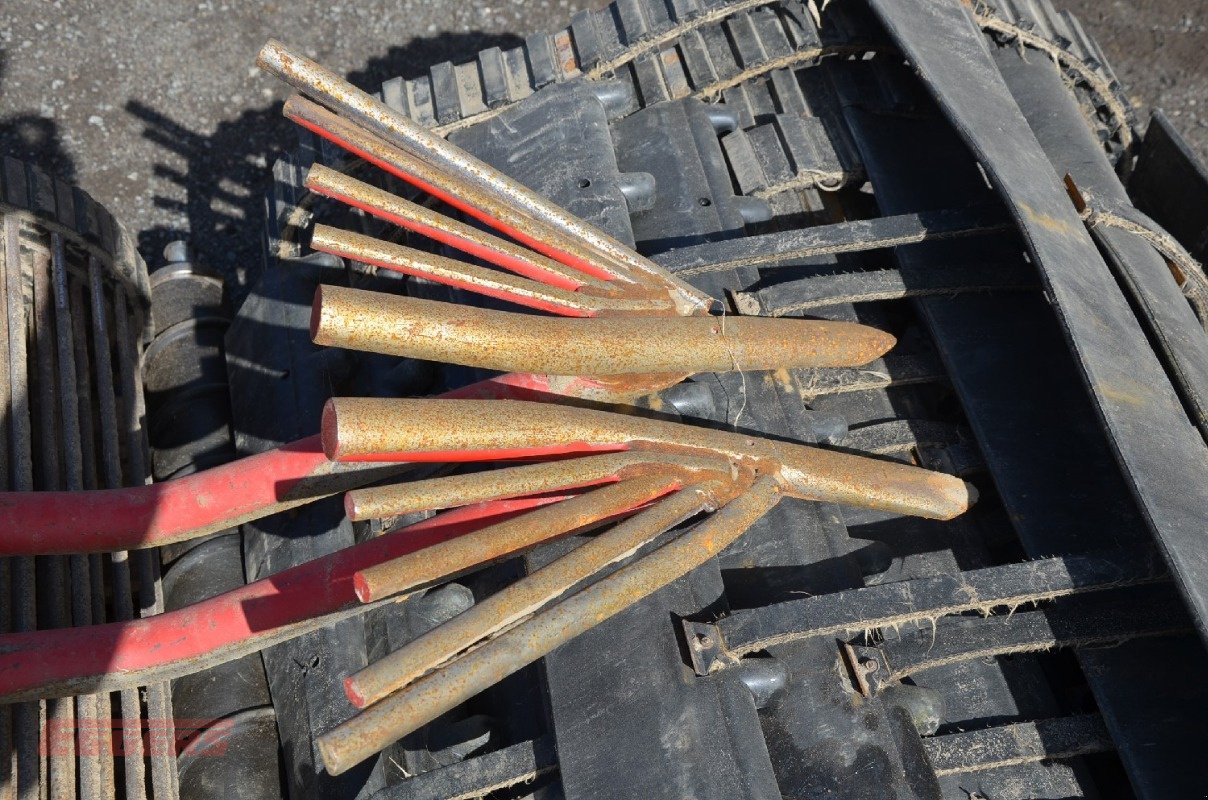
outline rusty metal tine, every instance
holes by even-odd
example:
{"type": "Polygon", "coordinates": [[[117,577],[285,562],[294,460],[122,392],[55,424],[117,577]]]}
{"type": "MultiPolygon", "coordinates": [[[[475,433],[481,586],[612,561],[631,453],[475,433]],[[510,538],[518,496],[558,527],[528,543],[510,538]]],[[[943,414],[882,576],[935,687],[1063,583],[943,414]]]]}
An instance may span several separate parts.
{"type": "Polygon", "coordinates": [[[728,462],[722,459],[707,459],[646,452],[620,452],[498,469],[353,490],[345,495],[345,513],[353,521],[399,516],[418,511],[433,510],[504,498],[516,497],[587,486],[653,471],[664,473],[729,470],[728,462]]]}
{"type": "Polygon", "coordinates": [[[598,314],[664,314],[675,317],[675,305],[667,294],[662,299],[652,296],[606,297],[561,289],[507,273],[394,243],[325,225],[315,225],[310,244],[314,249],[362,262],[465,289],[567,317],[594,317],[598,314]]]}
{"type": "Polygon", "coordinates": [[[528,217],[564,238],[583,242],[600,256],[632,272],[675,286],[683,295],[704,310],[712,306],[713,300],[596,228],[562,209],[544,197],[432,133],[379,100],[358,89],[330,70],[288,49],[278,41],[270,40],[258,54],[257,64],[303,93],[356,121],[386,141],[425,160],[454,177],[465,185],[465,190],[457,193],[463,197],[493,196],[498,202],[520,208],[528,217]]]}
{"type": "Polygon", "coordinates": [[[874,459],[826,449],[604,411],[517,400],[487,400],[333,398],[323,410],[322,433],[324,452],[334,460],[405,460],[424,453],[521,449],[542,445],[573,443],[580,448],[649,449],[725,458],[778,476],[786,493],[802,499],[829,502],[927,518],[948,519],[965,512],[976,499],[976,491],[959,478],[892,461],[874,459]]]}
{"type": "MultiPolygon", "coordinates": [[[[62,434],[64,488],[70,491],[83,491],[83,454],[72,314],[69,291],[65,248],[61,234],[51,233],[51,288],[54,307],[54,318],[58,373],[57,378],[62,434]]],[[[101,795],[102,770],[99,751],[91,742],[98,732],[98,697],[89,693],[75,697],[78,741],[77,765],[80,793],[85,797],[98,799],[101,795]]],[[[91,571],[88,556],[76,554],[68,557],[70,584],[70,603],[72,622],[78,626],[92,625],[91,571]]]]}
{"type": "MultiPolygon", "coordinates": [[[[41,448],[40,466],[42,489],[60,489],[61,473],[61,430],[57,424],[57,412],[55,355],[54,304],[51,286],[52,263],[49,256],[37,253],[33,263],[34,339],[37,356],[38,384],[38,426],[41,448]]],[[[74,701],[69,698],[47,701],[46,724],[52,729],[72,732],[71,736],[62,736],[59,745],[47,755],[48,766],[49,796],[52,800],[76,797],[76,766],[74,733],[76,729],[74,701]]],[[[46,604],[45,617],[51,627],[62,628],[71,626],[63,589],[69,585],[64,568],[66,559],[53,557],[38,565],[38,580],[45,589],[46,604]]]]}
{"type": "Polygon", "coordinates": [[[303,127],[472,216],[496,230],[576,270],[603,280],[639,284],[640,278],[624,267],[604,260],[583,242],[563,236],[534,220],[512,205],[498,201],[492,197],[467,193],[468,187],[461,181],[412,153],[400,148],[326,108],[299,95],[286,99],[283,109],[284,116],[303,127]]]}
{"type": "Polygon", "coordinates": [[[694,289],[681,279],[665,271],[651,275],[635,274],[620,265],[604,261],[580,240],[563,236],[525,215],[512,205],[481,195],[465,195],[467,187],[408,152],[394,146],[317,104],[296,95],[286,101],[283,111],[286,117],[314,133],[365,159],[384,170],[457,208],[499,232],[543,254],[592,277],[625,285],[628,289],[641,288],[648,292],[658,289],[666,290],[675,303],[678,313],[685,315],[702,314],[721,306],[716,300],[694,289]]]}
{"type": "Polygon", "coordinates": [[[530,575],[493,594],[440,626],[347,678],[344,684],[349,699],[359,708],[375,703],[456,657],[470,647],[540,609],[607,567],[631,556],[669,529],[703,511],[713,511],[741,492],[743,487],[727,475],[724,479],[689,486],[595,537],[530,575]]]}
{"type": "Polygon", "coordinates": [[[535,281],[378,239],[373,237],[316,223],[312,232],[311,247],[315,250],[473,292],[556,314],[576,317],[594,315],[589,298],[535,281]]]}
{"type": "MultiPolygon", "coordinates": [[[[111,336],[105,298],[103,266],[95,256],[89,258],[89,283],[92,305],[92,338],[97,380],[98,417],[101,429],[101,466],[103,483],[106,488],[115,489],[122,485],[122,476],[116,395],[114,389],[114,373],[111,349],[111,336]]],[[[141,800],[146,797],[140,701],[138,689],[123,689],[119,694],[125,797],[129,800],[141,800]]],[[[112,593],[115,621],[133,620],[133,597],[129,558],[126,550],[111,553],[112,593]]]]}
{"type": "Polygon", "coordinates": [[[318,224],[314,228],[310,245],[316,250],[362,262],[541,310],[565,316],[594,316],[601,313],[625,314],[640,313],[675,314],[670,299],[660,302],[653,298],[601,297],[577,293],[506,273],[374,238],[366,235],[318,224]]]}
{"type": "Polygon", "coordinates": [[[316,291],[311,333],[318,344],[452,363],[508,372],[599,376],[768,370],[783,368],[861,366],[885,353],[896,341],[890,334],[857,323],[783,318],[631,317],[569,320],[470,307],[430,300],[334,286],[322,286],[316,291]]]}
{"type": "MultiPolygon", "coordinates": [[[[5,423],[9,426],[10,462],[10,488],[16,491],[33,491],[32,438],[28,374],[27,339],[28,325],[24,293],[24,272],[20,255],[20,220],[14,215],[4,215],[4,277],[7,330],[2,333],[7,337],[9,359],[5,367],[8,371],[5,423]]],[[[40,794],[41,768],[39,718],[39,701],[28,701],[13,706],[14,743],[17,756],[16,786],[18,800],[37,800],[40,794]]],[[[17,632],[30,631],[35,628],[35,567],[33,557],[18,557],[11,560],[12,598],[27,598],[13,608],[13,627],[17,632]]]]}
{"type": "Polygon", "coordinates": [[[465,572],[522,552],[536,545],[612,516],[629,511],[682,486],[682,478],[675,476],[651,475],[609,485],[559,503],[543,507],[515,519],[494,525],[357,572],[354,581],[355,590],[362,603],[368,603],[440,580],[451,579],[465,572]]]}
{"type": "Polygon", "coordinates": [[[353,206],[386,221],[443,243],[535,281],[573,291],[585,286],[602,291],[610,291],[609,284],[594,278],[550,258],[420,205],[320,164],[315,164],[309,169],[304,185],[310,190],[353,206]]]}
{"type": "Polygon", "coordinates": [[[376,704],[322,736],[317,742],[327,771],[336,776],[405,735],[621,611],[712,558],[738,538],[781,499],[780,490],[774,478],[761,478],[746,492],[706,520],[662,547],[494,638],[487,643],[376,704]]]}

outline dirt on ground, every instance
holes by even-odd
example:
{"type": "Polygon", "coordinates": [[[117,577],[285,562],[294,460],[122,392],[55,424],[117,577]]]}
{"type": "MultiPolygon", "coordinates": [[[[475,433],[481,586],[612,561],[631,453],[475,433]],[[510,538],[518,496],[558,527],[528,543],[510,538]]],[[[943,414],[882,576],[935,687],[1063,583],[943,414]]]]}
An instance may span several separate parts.
{"type": "Polygon", "coordinates": [[[1203,0],[1056,0],[1057,5],[1074,13],[1100,45],[1109,63],[1132,99],[1142,109],[1141,122],[1143,128],[1151,108],[1161,108],[1202,158],[1208,161],[1208,3],[1203,0]]]}
{"type": "Polygon", "coordinates": [[[289,89],[254,66],[255,55],[268,38],[276,38],[346,75],[359,86],[375,91],[386,78],[420,76],[430,65],[447,60],[464,61],[486,46],[515,47],[528,32],[558,29],[585,3],[580,0],[389,0],[261,2],[206,0],[0,0],[0,151],[34,161],[49,171],[77,182],[137,234],[140,250],[152,269],[163,263],[162,249],[169,241],[188,238],[201,262],[221,272],[238,290],[260,266],[263,197],[270,184],[272,162],[297,141],[294,126],[281,118],[281,104],[289,89]]]}
{"type": "MultiPolygon", "coordinates": [[[[391,76],[416,77],[434,62],[467,59],[482,47],[514,47],[530,32],[559,29],[578,8],[600,4],[601,0],[364,0],[360,2],[167,2],[152,0],[5,0],[0,11],[0,152],[21,156],[77,183],[112,210],[139,237],[140,249],[152,268],[162,263],[161,248],[172,239],[188,238],[201,261],[220,271],[238,287],[260,263],[262,203],[274,158],[293,144],[294,131],[279,115],[285,88],[253,67],[254,54],[267,38],[276,37],[350,76],[355,84],[372,89],[391,76]]],[[[1202,155],[1208,157],[1208,43],[1203,0],[1063,0],[1101,43],[1121,79],[1141,106],[1162,106],[1202,155]]]]}

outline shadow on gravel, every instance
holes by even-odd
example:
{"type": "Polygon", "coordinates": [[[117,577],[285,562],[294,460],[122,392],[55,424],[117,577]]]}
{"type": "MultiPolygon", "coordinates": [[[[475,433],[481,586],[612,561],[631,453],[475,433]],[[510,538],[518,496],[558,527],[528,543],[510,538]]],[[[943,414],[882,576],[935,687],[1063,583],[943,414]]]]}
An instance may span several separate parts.
{"type": "MultiPolygon", "coordinates": [[[[74,184],[76,177],[76,164],[62,144],[58,125],[54,119],[28,111],[6,116],[0,116],[0,156],[11,156],[35,165],[45,172],[74,184]]],[[[0,50],[0,108],[4,108],[3,81],[6,63],[6,54],[0,50]]]]}
{"type": "MultiPolygon", "coordinates": [[[[221,122],[212,134],[202,134],[192,128],[187,114],[178,109],[157,109],[131,99],[124,108],[144,124],[143,136],[183,159],[187,165],[183,172],[162,163],[148,166],[154,172],[153,191],[158,180],[184,188],[187,200],[182,204],[159,191],[154,194],[153,203],[183,213],[188,219],[187,229],[164,226],[139,231],[139,250],[153,268],[161,263],[164,245],[179,238],[189,240],[196,262],[223,275],[234,306],[240,303],[257,278],[262,266],[264,199],[272,180],[272,165],[279,156],[296,146],[295,127],[281,116],[281,103],[244,110],[237,118],[221,122]]],[[[507,49],[523,43],[519,36],[471,32],[446,33],[390,49],[385,55],[368,62],[365,67],[346,75],[355,86],[375,92],[383,81],[393,77],[413,78],[424,74],[430,65],[446,60],[465,61],[481,49],[496,46],[507,49]]]]}

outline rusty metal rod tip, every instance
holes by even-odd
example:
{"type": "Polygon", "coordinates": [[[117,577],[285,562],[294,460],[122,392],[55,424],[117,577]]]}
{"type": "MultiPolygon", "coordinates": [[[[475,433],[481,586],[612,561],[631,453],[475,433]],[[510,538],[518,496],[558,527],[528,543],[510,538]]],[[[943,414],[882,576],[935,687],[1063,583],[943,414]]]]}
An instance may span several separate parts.
{"type": "Polygon", "coordinates": [[[325,403],[321,415],[320,436],[322,448],[325,455],[329,460],[336,460],[339,452],[339,416],[337,398],[330,398],[325,403]]]}
{"type": "Polygon", "coordinates": [[[321,344],[510,372],[599,377],[815,367],[853,367],[866,364],[887,352],[896,343],[893,335],[861,324],[838,321],[751,317],[728,318],[641,316],[567,319],[461,306],[444,302],[331,286],[315,299],[322,305],[312,339],[321,344]]]}

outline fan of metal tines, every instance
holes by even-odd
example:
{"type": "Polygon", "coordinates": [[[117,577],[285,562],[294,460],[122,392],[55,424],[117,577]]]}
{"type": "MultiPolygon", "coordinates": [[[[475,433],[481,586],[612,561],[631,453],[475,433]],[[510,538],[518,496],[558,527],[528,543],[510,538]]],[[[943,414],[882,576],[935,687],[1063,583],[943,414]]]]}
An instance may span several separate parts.
{"type": "Polygon", "coordinates": [[[510,372],[446,399],[410,400],[334,399],[325,410],[322,435],[325,454],[336,461],[462,461],[558,459],[350,492],[346,497],[347,515],[357,521],[453,507],[513,517],[355,573],[355,592],[362,603],[420,590],[570,533],[615,523],[582,546],[345,680],[348,698],[364,711],[318,740],[327,771],[338,774],[592,626],[690,571],[728,546],[785,495],[943,519],[962,513],[972,501],[972,490],[961,480],[905,465],[627,415],[514,399],[554,395],[614,401],[656,392],[699,372],[863,365],[894,345],[890,335],[855,323],[714,316],[716,302],[622,244],[421,127],[322,67],[270,41],[258,63],[302,92],[285,103],[287,117],[503,235],[494,235],[317,164],[308,172],[307,188],[493,265],[485,267],[319,224],[311,241],[316,250],[457,287],[546,313],[515,313],[337,287],[323,287],[314,300],[312,335],[322,344],[510,372]],[[569,590],[641,551],[646,554],[568,597],[569,590]],[[699,516],[704,519],[659,547],[653,547],[667,531],[699,516]]]}
{"type": "Polygon", "coordinates": [[[486,268],[319,225],[313,234],[315,248],[514,302],[542,313],[513,313],[326,286],[314,301],[313,334],[322,343],[498,370],[504,374],[436,398],[413,400],[334,399],[325,409],[321,434],[164,484],[108,490],[0,493],[0,556],[99,552],[157,547],[198,537],[343,491],[352,519],[389,519],[414,512],[439,511],[435,516],[185,607],[139,620],[0,634],[0,701],[125,689],[188,674],[421,591],[571,532],[604,530],[583,545],[346,680],[347,695],[363,711],[319,740],[326,767],[337,774],[718,554],[785,496],[939,519],[960,515],[974,500],[974,490],[956,478],[901,463],[583,407],[581,398],[618,402],[657,391],[697,372],[860,366],[880,356],[895,343],[890,335],[853,323],[713,316],[715,302],[629,249],[423,129],[314,63],[271,43],[261,52],[260,64],[312,98],[292,97],[284,108],[290,118],[502,234],[494,236],[322,167],[311,169],[309,187],[495,266],[486,268]],[[499,469],[361,489],[424,462],[503,462],[499,469]]]}

